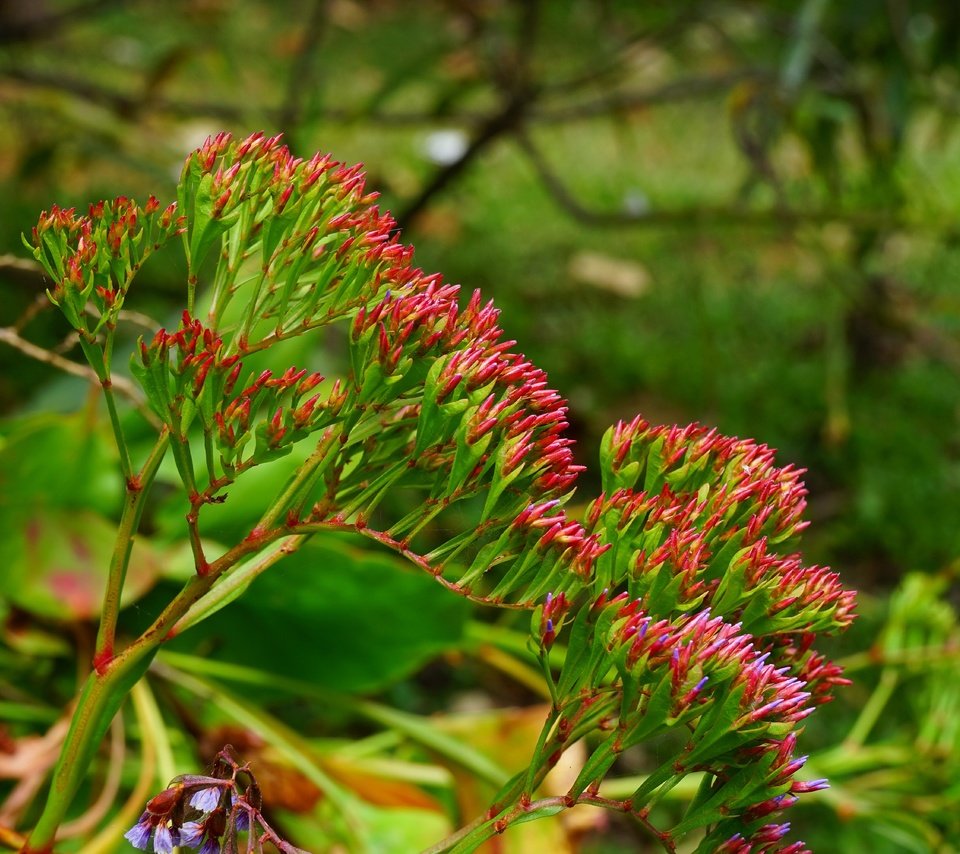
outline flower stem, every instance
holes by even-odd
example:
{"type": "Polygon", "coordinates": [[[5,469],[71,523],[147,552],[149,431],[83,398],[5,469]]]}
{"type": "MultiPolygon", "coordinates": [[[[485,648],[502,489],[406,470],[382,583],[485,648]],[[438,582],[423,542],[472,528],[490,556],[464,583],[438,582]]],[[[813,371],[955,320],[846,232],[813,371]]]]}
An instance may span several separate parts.
{"type": "Polygon", "coordinates": [[[50,854],[58,830],[112,719],[129,692],[146,671],[160,646],[168,637],[175,624],[213,585],[222,574],[245,556],[262,548],[277,538],[268,534],[255,540],[248,539],[229,550],[211,564],[207,575],[192,577],[180,592],[141,636],[97,670],[91,672],[78,699],[69,730],[54,772],[48,799],[34,830],[20,854],[50,854]]]}
{"type": "Polygon", "coordinates": [[[46,854],[52,852],[57,830],[63,822],[75,794],[83,780],[106,731],[128,692],[144,673],[150,661],[142,658],[117,659],[102,672],[91,672],[78,699],[69,730],[55,768],[47,800],[39,820],[20,854],[46,854]]]}
{"type": "Polygon", "coordinates": [[[139,474],[127,479],[124,503],[118,528],[102,605],[100,621],[95,650],[94,667],[100,669],[113,658],[116,626],[121,604],[122,591],[134,540],[138,527],[147,494],[167,449],[169,436],[166,428],[164,428],[139,474]]]}
{"type": "Polygon", "coordinates": [[[306,460],[298,469],[296,474],[264,514],[257,524],[258,528],[267,529],[276,524],[288,509],[293,509],[298,513],[302,509],[302,505],[309,494],[317,479],[326,467],[322,464],[327,461],[342,431],[333,427],[325,431],[314,450],[306,460]]]}

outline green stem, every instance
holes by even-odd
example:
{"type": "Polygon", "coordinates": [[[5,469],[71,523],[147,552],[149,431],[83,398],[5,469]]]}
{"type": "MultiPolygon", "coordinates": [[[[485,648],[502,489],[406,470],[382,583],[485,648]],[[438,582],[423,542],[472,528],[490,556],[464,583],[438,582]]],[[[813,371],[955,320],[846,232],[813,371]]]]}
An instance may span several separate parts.
{"type": "Polygon", "coordinates": [[[122,428],[116,402],[116,396],[113,389],[112,381],[109,375],[109,367],[105,366],[107,375],[101,379],[101,384],[120,458],[121,471],[125,481],[128,483],[132,475],[132,465],[122,428]]]}
{"type": "MultiPolygon", "coordinates": [[[[546,773],[550,756],[544,755],[546,746],[553,735],[560,717],[559,710],[554,706],[551,710],[541,729],[538,740],[531,757],[524,779],[522,792],[531,796],[538,784],[539,777],[546,773]]],[[[551,753],[557,748],[551,746],[551,753]]]]}
{"type": "Polygon", "coordinates": [[[131,695],[141,738],[141,749],[137,762],[139,773],[133,789],[118,811],[93,839],[84,843],[84,854],[112,854],[117,850],[123,832],[133,824],[143,809],[144,804],[154,791],[155,780],[158,776],[156,750],[152,736],[164,727],[163,719],[145,679],[132,686],[131,695]]]}
{"type": "Polygon", "coordinates": [[[894,668],[888,667],[882,671],[879,682],[861,712],[843,743],[847,746],[862,745],[866,740],[874,726],[879,719],[886,705],[891,698],[899,680],[899,675],[894,668]]]}
{"type": "Polygon", "coordinates": [[[175,625],[174,632],[179,634],[211,615],[241,595],[251,582],[263,572],[286,556],[296,551],[308,538],[303,535],[293,535],[282,539],[244,563],[237,566],[230,574],[192,605],[187,613],[175,625]]]}
{"type": "Polygon", "coordinates": [[[22,850],[22,854],[46,854],[52,852],[57,830],[63,822],[75,794],[83,780],[108,727],[126,696],[145,671],[149,661],[141,657],[115,659],[113,664],[102,672],[91,671],[80,695],[61,753],[54,771],[46,804],[34,829],[22,850]]]}
{"type": "Polygon", "coordinates": [[[128,484],[133,472],[132,465],[120,419],[111,376],[111,366],[113,350],[113,345],[115,338],[113,325],[109,324],[106,329],[104,344],[101,352],[102,360],[102,368],[97,370],[101,383],[120,459],[121,471],[124,479],[128,484]]]}
{"type": "Polygon", "coordinates": [[[121,604],[122,591],[134,540],[140,521],[147,494],[168,447],[169,434],[164,428],[139,474],[134,477],[127,478],[125,498],[110,565],[102,606],[94,657],[95,667],[100,668],[113,657],[116,626],[121,604]]]}
{"type": "Polygon", "coordinates": [[[204,575],[195,576],[186,583],[179,594],[172,600],[149,628],[119,655],[118,659],[139,657],[149,652],[171,637],[176,625],[184,616],[213,586],[227,571],[244,558],[266,547],[277,539],[279,532],[272,532],[262,537],[255,539],[248,538],[230,549],[209,565],[208,572],[204,575]]]}
{"type": "MultiPolygon", "coordinates": [[[[205,556],[199,530],[198,521],[199,511],[202,504],[196,481],[189,444],[179,427],[173,431],[171,447],[176,464],[190,504],[190,508],[186,516],[188,527],[188,537],[191,547],[196,571],[200,575],[206,575],[210,568],[205,556]]],[[[210,478],[214,477],[211,471],[210,478]]]]}
{"type": "Polygon", "coordinates": [[[193,577],[143,634],[99,670],[91,672],[77,702],[72,721],[55,769],[47,802],[32,834],[21,854],[50,854],[57,830],[64,819],[75,794],[86,774],[107,729],[124,699],[147,669],[161,644],[167,639],[176,623],[213,585],[219,577],[243,557],[264,547],[276,537],[265,536],[254,540],[249,538],[231,549],[211,564],[206,575],[193,577]]]}
{"type": "MultiPolygon", "coordinates": [[[[552,816],[578,805],[588,805],[622,813],[628,810],[628,806],[624,801],[615,800],[593,793],[585,793],[576,798],[572,804],[567,795],[551,796],[521,804],[485,820],[473,823],[420,854],[440,854],[449,850],[453,854],[466,854],[475,850],[484,842],[504,832],[511,826],[530,820],[535,817],[552,816]]],[[[656,837],[667,852],[676,852],[676,847],[667,834],[658,830],[643,817],[632,813],[651,834],[656,837]]]]}
{"type": "Polygon", "coordinates": [[[475,831],[483,825],[489,820],[485,815],[481,815],[442,840],[419,853],[422,854],[443,854],[443,852],[449,851],[452,847],[475,831]]]}
{"type": "Polygon", "coordinates": [[[112,348],[113,331],[108,328],[105,343],[102,349],[94,337],[85,330],[79,330],[79,341],[85,357],[97,376],[103,391],[116,444],[120,457],[121,473],[126,483],[132,476],[132,466],[120,420],[112,384],[109,361],[112,348]]]}
{"type": "Polygon", "coordinates": [[[297,501],[302,505],[324,468],[322,464],[326,461],[342,431],[332,427],[325,431],[312,453],[298,469],[296,476],[292,478],[282,492],[263,515],[256,527],[262,529],[268,529],[274,526],[283,514],[297,501]]]}

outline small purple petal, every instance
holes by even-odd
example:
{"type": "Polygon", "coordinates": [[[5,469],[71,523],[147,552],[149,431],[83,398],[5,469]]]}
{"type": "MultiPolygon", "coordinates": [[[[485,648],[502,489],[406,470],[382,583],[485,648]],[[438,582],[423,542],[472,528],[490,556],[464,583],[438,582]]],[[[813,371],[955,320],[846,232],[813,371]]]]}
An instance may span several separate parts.
{"type": "Polygon", "coordinates": [[[180,845],[193,848],[198,847],[202,841],[204,832],[203,826],[197,822],[190,821],[183,824],[180,829],[180,845]]]}
{"type": "Polygon", "coordinates": [[[152,828],[148,822],[142,819],[123,835],[136,849],[144,850],[148,849],[152,828]]]}
{"type": "Polygon", "coordinates": [[[790,791],[797,794],[814,792],[830,788],[829,781],[825,778],[821,778],[809,781],[795,781],[792,785],[790,791]]]}
{"type": "Polygon", "coordinates": [[[154,842],[154,851],[158,854],[171,854],[176,844],[176,840],[174,834],[169,827],[165,826],[157,826],[154,842]]]}
{"type": "Polygon", "coordinates": [[[209,837],[197,854],[220,854],[221,849],[219,841],[209,837]]]}
{"type": "Polygon", "coordinates": [[[235,817],[234,819],[235,825],[238,831],[244,831],[249,829],[250,822],[248,813],[245,809],[239,808],[235,810],[235,817]]]}
{"type": "Polygon", "coordinates": [[[222,791],[220,787],[207,787],[199,790],[193,794],[190,800],[190,805],[204,813],[208,813],[216,809],[220,802],[222,791]]]}

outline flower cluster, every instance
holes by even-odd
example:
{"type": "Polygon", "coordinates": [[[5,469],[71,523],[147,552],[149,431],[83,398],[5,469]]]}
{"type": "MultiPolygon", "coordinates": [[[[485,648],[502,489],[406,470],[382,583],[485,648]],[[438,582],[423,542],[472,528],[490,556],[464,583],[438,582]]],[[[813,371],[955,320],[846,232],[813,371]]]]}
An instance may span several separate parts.
{"type": "Polygon", "coordinates": [[[241,391],[233,395],[244,367],[237,353],[227,354],[221,336],[184,311],[179,328],[174,333],[160,328],[149,345],[140,340],[139,356],[133,361],[133,371],[147,392],[151,405],[177,436],[185,437],[191,419],[198,416],[206,436],[217,446],[221,471],[228,482],[246,468],[287,451],[291,444],[335,418],[345,398],[337,381],[326,396],[314,392],[324,379],[321,374],[291,367],[278,377],[268,370],[255,374],[249,371],[241,391]],[[245,448],[254,436],[256,446],[245,454],[245,448]]]}
{"type": "Polygon", "coordinates": [[[60,307],[71,326],[84,336],[92,337],[104,326],[115,322],[130,283],[146,258],[180,230],[182,222],[176,215],[176,204],[161,210],[159,201],[152,196],[142,207],[126,197],[91,205],[87,215],[77,215],[74,209],[63,209],[56,206],[42,213],[32,232],[33,254],[53,280],[54,286],[48,293],[52,301],[60,307]],[[95,325],[90,329],[85,315],[91,302],[94,310],[95,325]]]}
{"type": "Polygon", "coordinates": [[[169,786],[149,801],[138,821],[124,836],[136,848],[161,854],[171,854],[175,847],[196,849],[201,854],[216,854],[238,851],[238,835],[245,833],[253,841],[249,850],[260,850],[263,843],[269,841],[283,854],[308,854],[278,837],[263,818],[259,787],[249,767],[238,763],[227,745],[217,756],[210,775],[183,775],[174,779],[169,786]]]}
{"type": "Polygon", "coordinates": [[[587,527],[615,546],[597,565],[598,583],[612,588],[625,587],[633,598],[643,598],[654,612],[665,615],[705,607],[743,623],[745,630],[759,637],[841,629],[852,621],[856,594],[843,588],[838,575],[822,567],[806,567],[798,554],[780,555],[771,547],[805,527],[801,519],[806,496],[796,468],[775,468],[771,449],[753,442],[724,437],[696,425],[685,428],[652,427],[639,418],[628,424],[619,424],[605,436],[603,454],[610,468],[604,470],[608,492],[596,499],[587,511],[587,527]]]}
{"type": "Polygon", "coordinates": [[[244,319],[236,331],[235,349],[242,353],[271,346],[277,341],[348,315],[378,292],[409,279],[412,249],[392,240],[396,222],[373,204],[378,194],[365,192],[361,166],[346,166],[322,154],[306,160],[293,157],[277,136],[267,137],[260,133],[234,143],[229,134],[218,134],[188,157],[180,184],[180,210],[187,215],[186,240],[189,265],[195,276],[209,250],[219,241],[223,251],[222,268],[213,283],[210,325],[219,325],[230,302],[244,301],[244,319]]]}
{"type": "MultiPolygon", "coordinates": [[[[655,427],[639,417],[608,430],[601,447],[602,492],[579,518],[563,509],[581,471],[567,436],[567,406],[540,371],[503,337],[496,308],[476,292],[462,305],[458,288],[412,266],[412,248],[396,242],[396,223],[365,190],[362,171],[321,156],[297,159],[276,138],[257,134],[237,142],[220,133],[186,159],[177,204],[162,210],[153,198],[142,209],[126,199],[92,207],[88,218],[55,208],[42,216],[34,235],[36,253],[56,282],[52,295],[87,343],[114,323],[130,281],[149,252],[171,235],[183,233],[188,263],[188,308],[176,330],[162,329],[140,348],[132,369],[169,433],[191,506],[187,517],[199,571],[204,567],[197,513],[245,469],[288,452],[293,443],[317,432],[316,446],[288,486],[273,502],[251,542],[331,528],[353,528],[408,556],[452,589],[485,603],[529,608],[543,662],[561,631],[571,639],[553,693],[555,702],[533,768],[547,768],[574,741],[591,732],[599,743],[569,793],[571,803],[598,784],[624,750],[670,730],[676,754],[665,758],[626,804],[635,814],[685,772],[704,771],[708,783],[672,834],[712,825],[702,850],[773,851],[788,826],[761,823],[819,785],[793,779],[805,760],[794,756],[797,727],[843,680],[839,668],[812,649],[816,634],[845,628],[853,620],[854,596],[831,571],[776,548],[802,529],[806,494],[797,468],[777,468],[771,448],[700,427],[655,427]],[[337,322],[344,324],[346,353],[341,378],[331,383],[303,369],[252,372],[249,357],[286,339],[337,322]],[[203,319],[194,315],[195,292],[212,250],[217,257],[203,319]],[[201,435],[208,483],[197,485],[191,448],[201,435]],[[437,532],[455,515],[457,534],[438,538],[437,532]],[[391,504],[389,494],[403,489],[406,501],[391,504]]],[[[292,852],[263,822],[255,779],[225,751],[209,776],[179,777],[152,801],[127,837],[137,847],[166,853],[177,844],[203,852],[233,851],[238,833],[292,852]]]]}
{"type": "MultiPolygon", "coordinates": [[[[770,660],[772,652],[760,650],[743,628],[707,611],[670,618],[657,618],[624,592],[611,598],[605,593],[576,617],[588,641],[569,650],[556,687],[561,699],[548,733],[544,753],[553,763],[566,745],[590,731],[601,740],[567,795],[571,804],[586,790],[594,791],[622,752],[670,731],[681,736],[661,743],[657,767],[631,797],[630,808],[639,812],[680,777],[694,771],[704,772],[711,784],[670,832],[676,839],[698,826],[715,825],[710,838],[719,844],[731,827],[751,829],[749,840],[759,846],[773,831],[760,821],[793,805],[798,795],[825,787],[826,781],[799,781],[794,778],[807,759],[795,754],[798,726],[813,710],[815,701],[805,681],[770,660]]],[[[557,599],[551,598],[544,606],[540,624],[551,618],[543,617],[557,599]]]]}
{"type": "Polygon", "coordinates": [[[812,854],[803,842],[797,842],[784,846],[778,844],[790,830],[790,823],[765,825],[751,834],[749,839],[745,838],[741,833],[737,833],[725,840],[714,850],[716,854],[778,854],[812,854]]]}
{"type": "MultiPolygon", "coordinates": [[[[391,488],[422,489],[422,507],[389,525],[389,535],[404,549],[429,520],[459,501],[483,499],[482,519],[465,545],[470,564],[500,536],[523,527],[511,525],[528,504],[567,497],[582,466],[574,463],[564,401],[548,385],[546,376],[503,338],[496,309],[476,293],[461,307],[458,288],[412,266],[412,249],[394,241],[395,222],[373,204],[376,195],[365,193],[360,167],[345,167],[323,156],[298,160],[275,138],[257,134],[237,143],[221,133],[188,157],[181,180],[179,210],[183,213],[191,286],[196,286],[202,260],[219,240],[221,251],[206,321],[185,314],[178,331],[161,330],[150,344],[143,344],[133,368],[155,410],[186,441],[185,422],[200,417],[208,445],[216,445],[221,476],[210,480],[227,483],[248,465],[274,457],[319,426],[336,424],[322,462],[325,477],[312,479],[314,492],[281,511],[296,524],[320,524],[332,519],[353,520],[360,527],[391,488]],[[290,336],[339,320],[350,320],[349,370],[325,402],[315,394],[300,400],[301,385],[318,379],[295,371],[250,379],[241,394],[231,397],[243,357],[290,336]],[[241,451],[251,433],[258,438],[253,453],[241,451]],[[287,391],[272,384],[289,378],[297,383],[287,391]],[[246,297],[240,317],[228,307],[246,297]]],[[[538,553],[573,569],[581,586],[590,575],[593,556],[586,532],[576,537],[572,521],[561,532],[535,530],[538,553]]],[[[515,600],[531,604],[549,588],[539,583],[531,593],[514,584],[515,600]]],[[[493,585],[459,584],[460,590],[483,598],[493,585]]],[[[526,535],[514,538],[517,548],[534,541],[526,535]]],[[[207,448],[208,469],[215,455],[207,448]]]]}
{"type": "Polygon", "coordinates": [[[520,354],[509,352],[515,341],[501,341],[502,332],[497,325],[498,312],[491,303],[482,304],[476,291],[462,310],[457,303],[459,289],[418,272],[400,289],[391,289],[378,303],[357,313],[352,331],[358,403],[381,405],[388,399],[410,399],[419,408],[412,456],[427,467],[449,469],[448,485],[452,491],[488,474],[491,484],[484,516],[490,515],[511,485],[515,493],[558,495],[568,491],[582,467],[572,463],[571,440],[561,435],[567,426],[565,405],[559,395],[548,386],[545,374],[520,354]]]}

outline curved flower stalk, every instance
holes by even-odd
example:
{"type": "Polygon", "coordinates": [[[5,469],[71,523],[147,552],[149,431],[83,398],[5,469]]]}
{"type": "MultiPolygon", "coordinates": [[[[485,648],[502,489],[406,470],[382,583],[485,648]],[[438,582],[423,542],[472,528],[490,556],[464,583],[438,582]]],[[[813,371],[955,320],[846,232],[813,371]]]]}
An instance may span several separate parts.
{"type": "MultiPolygon", "coordinates": [[[[410,559],[452,591],[484,604],[532,611],[532,634],[555,700],[529,768],[503,790],[487,816],[436,849],[466,851],[515,822],[585,802],[631,812],[670,849],[687,832],[706,827],[700,850],[773,851],[786,830],[768,820],[813,785],[792,779],[804,762],[793,755],[800,723],[844,679],[813,647],[816,636],[850,624],[854,600],[835,574],[774,550],[802,528],[803,492],[798,470],[775,468],[770,449],[699,428],[652,427],[640,418],[609,431],[600,452],[604,490],[580,521],[563,509],[582,467],[574,463],[563,400],[497,326],[497,310],[475,293],[462,304],[457,288],[412,266],[412,249],[395,242],[393,218],[377,209],[359,170],[320,156],[300,161],[274,139],[258,134],[236,143],[223,133],[189,155],[174,206],[100,203],[83,216],[57,209],[42,216],[34,235],[35,253],[55,283],[50,295],[79,333],[109,399],[113,330],[133,278],[148,254],[179,235],[188,260],[186,305],[178,325],[140,341],[130,366],[160,424],[156,447],[138,472],[128,459],[119,418],[113,420],[128,490],[90,678],[29,851],[46,851],[116,706],[186,615],[202,615],[220,579],[254,556],[264,568],[317,532],[340,529],[360,533],[410,559]],[[184,488],[185,529],[193,548],[195,575],[140,638],[117,650],[114,637],[119,598],[143,499],[165,454],[172,454],[184,488]],[[244,538],[219,555],[206,555],[202,532],[205,507],[222,502],[245,472],[289,454],[299,444],[307,457],[277,494],[265,497],[262,516],[244,538]],[[257,371],[248,364],[283,341],[339,324],[346,349],[342,370],[330,379],[296,366],[257,371]],[[606,801],[599,784],[624,751],[669,731],[677,746],[628,801],[606,801]],[[572,789],[559,801],[537,801],[537,787],[568,745],[587,737],[593,751],[572,789]],[[666,790],[692,771],[704,774],[704,785],[683,819],[672,828],[653,828],[649,809],[666,790]],[[562,633],[569,651],[558,675],[549,663],[550,648],[562,633]],[[437,538],[446,516],[471,518],[456,536],[437,538]],[[403,507],[390,497],[403,490],[403,507]]],[[[172,825],[148,809],[135,841],[155,840],[172,825]]]]}

